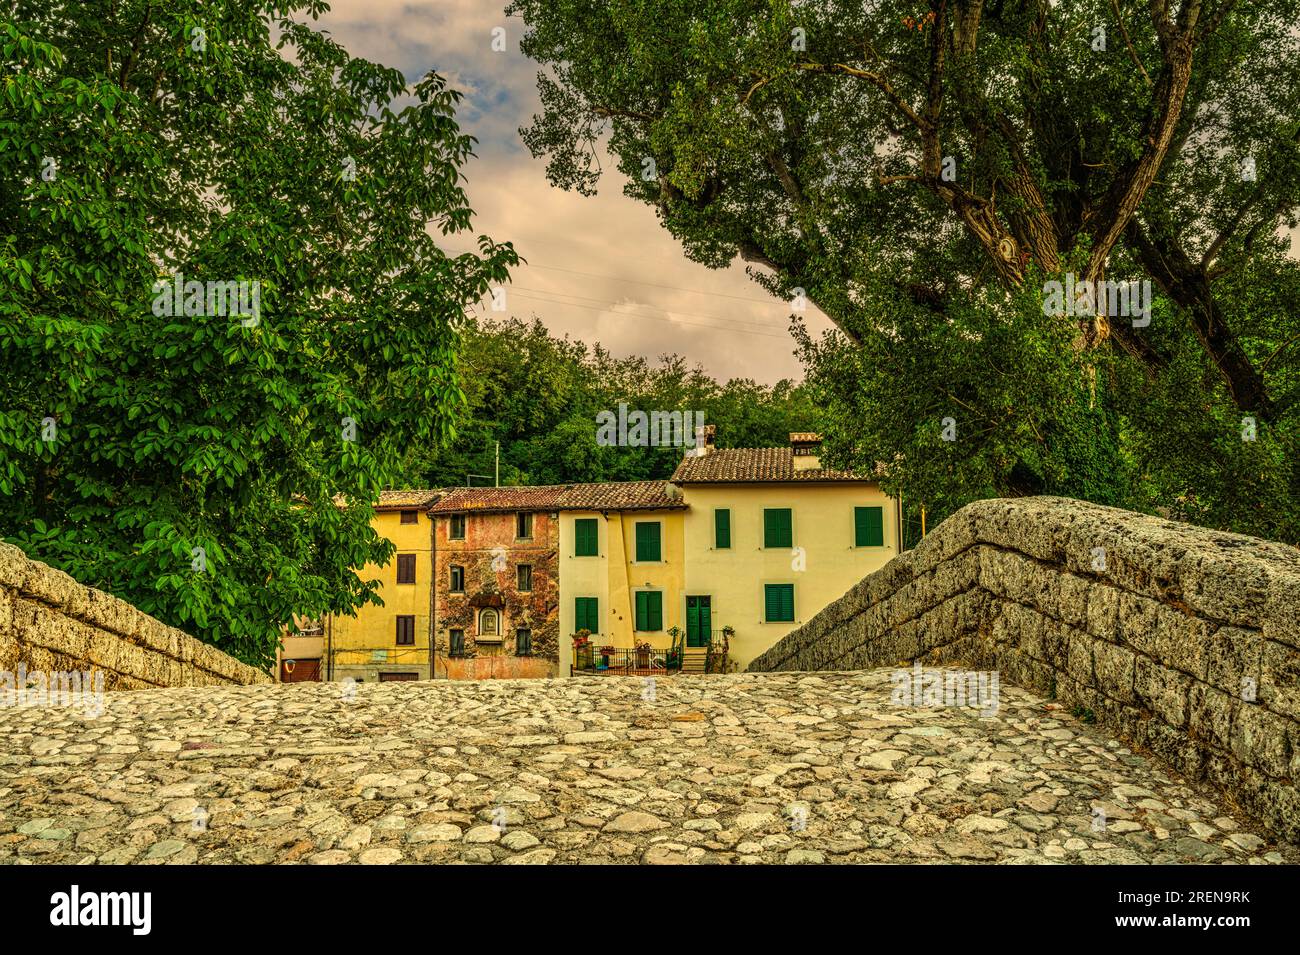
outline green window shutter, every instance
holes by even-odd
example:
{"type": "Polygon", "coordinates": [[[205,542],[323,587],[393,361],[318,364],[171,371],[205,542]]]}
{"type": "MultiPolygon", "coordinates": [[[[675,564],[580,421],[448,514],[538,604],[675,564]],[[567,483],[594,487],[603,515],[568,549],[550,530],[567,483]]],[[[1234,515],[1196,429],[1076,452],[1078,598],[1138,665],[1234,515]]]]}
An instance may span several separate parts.
{"type": "Polygon", "coordinates": [[[884,542],[883,525],[883,508],[878,506],[872,507],[857,507],[854,511],[855,537],[855,546],[864,547],[883,546],[884,542]]]}
{"type": "Polygon", "coordinates": [[[729,549],[731,545],[730,509],[715,509],[715,549],[729,549]]]}
{"type": "Polygon", "coordinates": [[[792,622],[794,618],[794,584],[766,584],[765,589],[765,619],[769,622],[792,622]]]}
{"type": "Polygon", "coordinates": [[[574,523],[575,533],[575,556],[598,556],[598,527],[597,520],[593,518],[586,519],[576,519],[574,523]]]}
{"type": "Polygon", "coordinates": [[[662,614],[662,593],[658,591],[637,591],[635,595],[635,629],[639,631],[659,631],[663,629],[662,614]]]}
{"type": "Polygon", "coordinates": [[[661,536],[660,529],[661,525],[657,522],[639,522],[635,525],[636,531],[636,561],[641,562],[656,562],[661,560],[661,536]]]}
{"type": "Polygon", "coordinates": [[[594,634],[600,632],[598,606],[598,598],[588,597],[576,597],[575,602],[575,631],[585,629],[594,634]]]}
{"type": "Polygon", "coordinates": [[[764,509],[764,548],[788,548],[793,546],[792,539],[792,512],[789,508],[775,509],[764,509]]]}

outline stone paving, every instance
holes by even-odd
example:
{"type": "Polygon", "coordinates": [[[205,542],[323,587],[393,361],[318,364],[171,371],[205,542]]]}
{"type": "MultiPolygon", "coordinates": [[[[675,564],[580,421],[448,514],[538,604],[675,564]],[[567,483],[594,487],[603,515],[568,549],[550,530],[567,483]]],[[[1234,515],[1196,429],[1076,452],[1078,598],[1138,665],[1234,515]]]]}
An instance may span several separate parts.
{"type": "Polygon", "coordinates": [[[845,673],[784,673],[642,679],[589,677],[564,680],[298,685],[148,690],[108,695],[103,715],[90,719],[76,709],[0,708],[0,862],[6,863],[653,863],[1296,863],[1297,847],[1270,843],[1233,812],[1051,703],[1004,684],[995,716],[964,708],[916,708],[891,705],[891,670],[845,673]]]}

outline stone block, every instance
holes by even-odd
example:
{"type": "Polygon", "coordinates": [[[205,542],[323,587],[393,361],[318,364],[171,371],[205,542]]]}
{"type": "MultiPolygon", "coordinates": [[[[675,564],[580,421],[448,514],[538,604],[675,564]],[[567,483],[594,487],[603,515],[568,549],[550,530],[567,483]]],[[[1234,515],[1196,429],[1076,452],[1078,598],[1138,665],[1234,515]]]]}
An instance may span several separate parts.
{"type": "Polygon", "coordinates": [[[1240,703],[1239,698],[1199,682],[1193,682],[1189,696],[1189,728],[1196,738],[1203,740],[1221,750],[1229,750],[1231,745],[1230,733],[1233,720],[1240,703]]]}
{"type": "Polygon", "coordinates": [[[1146,658],[1136,657],[1136,664],[1134,689],[1137,702],[1149,708],[1162,723],[1175,729],[1182,729],[1188,724],[1188,698],[1192,682],[1191,678],[1177,671],[1166,668],[1146,658]]]}
{"type": "Polygon", "coordinates": [[[1266,639],[1261,646],[1261,664],[1257,695],[1259,702],[1270,711],[1286,716],[1294,720],[1300,720],[1300,652],[1285,644],[1266,639]]]}
{"type": "MultiPolygon", "coordinates": [[[[1098,688],[1109,698],[1124,703],[1131,703],[1135,701],[1134,685],[1136,665],[1136,657],[1131,650],[1101,641],[1092,640],[1093,666],[1098,688]]],[[[1075,639],[1082,643],[1093,638],[1079,633],[1075,639]]]]}
{"type": "Polygon", "coordinates": [[[1261,708],[1247,704],[1239,707],[1231,728],[1231,751],[1240,761],[1274,778],[1290,778],[1297,728],[1295,723],[1261,708]]]}
{"type": "Polygon", "coordinates": [[[1207,640],[1205,656],[1206,661],[1205,682],[1230,694],[1243,695],[1246,680],[1251,680],[1256,687],[1259,683],[1261,660],[1264,638],[1257,632],[1229,626],[1223,626],[1214,631],[1207,640]]]}

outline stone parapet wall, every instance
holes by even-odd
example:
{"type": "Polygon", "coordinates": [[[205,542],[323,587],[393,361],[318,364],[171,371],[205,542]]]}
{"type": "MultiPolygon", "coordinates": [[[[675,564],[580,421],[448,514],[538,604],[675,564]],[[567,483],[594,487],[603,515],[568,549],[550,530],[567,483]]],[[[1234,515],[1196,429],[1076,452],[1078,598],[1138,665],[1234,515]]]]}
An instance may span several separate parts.
{"type": "Polygon", "coordinates": [[[916,547],[866,579],[750,664],[750,671],[863,669],[922,660],[999,670],[1003,680],[1043,692],[1089,716],[1194,780],[1208,782],[1281,837],[1300,843],[1300,551],[1287,545],[1205,529],[1072,500],[1044,497],[979,501],[953,514],[916,547]]]}
{"type": "Polygon", "coordinates": [[[155,619],[116,597],[83,585],[64,573],[27,557],[19,548],[0,542],[0,672],[14,674],[22,667],[28,672],[59,673],[102,671],[105,690],[140,689],[154,687],[237,685],[270,682],[271,677],[186,634],[155,619]]]}

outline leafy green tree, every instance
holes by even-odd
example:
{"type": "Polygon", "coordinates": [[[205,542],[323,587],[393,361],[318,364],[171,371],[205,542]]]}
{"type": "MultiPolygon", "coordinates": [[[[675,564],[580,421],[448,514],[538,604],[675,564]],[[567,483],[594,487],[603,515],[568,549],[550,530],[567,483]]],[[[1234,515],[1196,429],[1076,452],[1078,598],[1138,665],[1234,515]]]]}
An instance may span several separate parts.
{"type": "Polygon", "coordinates": [[[783,380],[770,388],[742,378],[720,384],[679,355],[664,355],[654,364],[642,356],[614,357],[606,349],[552,336],[540,320],[485,322],[467,330],[459,367],[467,401],[463,417],[457,420],[456,436],[447,448],[412,447],[402,473],[407,484],[435,487],[463,485],[470,474],[493,475],[498,441],[502,484],[534,484],[661,479],[670,476],[683,455],[680,447],[601,447],[596,440],[596,415],[625,403],[629,409],[703,412],[707,421],[716,424],[719,447],[777,446],[787,444],[789,432],[820,428],[821,415],[805,389],[783,380]]]}
{"type": "Polygon", "coordinates": [[[266,666],[292,616],[346,612],[377,597],[352,569],[387,559],[392,548],[369,529],[370,508],[406,446],[445,440],[463,398],[456,375],[457,334],[466,306],[507,277],[514,250],[479,238],[480,254],[447,257],[434,235],[468,231],[472,217],[457,172],[473,148],[452,117],[457,95],[432,73],[410,89],[401,73],[350,56],[326,34],[305,23],[326,8],[315,0],[214,4],[188,0],[88,0],[70,16],[63,5],[19,1],[0,20],[0,326],[0,529],[28,552],[256,665],[266,666]],[[199,283],[244,282],[259,293],[255,308],[233,316],[205,291],[174,304],[165,295],[175,274],[199,283]]]}
{"type": "Polygon", "coordinates": [[[1163,511],[1237,529],[1300,540],[1300,471],[1293,453],[1300,385],[1300,287],[1286,237],[1300,210],[1300,46],[1296,0],[1022,0],[881,0],[865,4],[833,0],[621,0],[514,0],[509,9],[527,21],[523,50],[547,68],[538,77],[543,111],[522,134],[556,185],[588,193],[596,189],[604,147],[613,152],[628,195],[652,205],[691,259],[718,268],[743,259],[760,285],[787,299],[806,293],[838,326],[831,336],[801,342],[812,390],[827,409],[832,458],[855,467],[885,466],[889,485],[929,500],[940,513],[977,495],[1053,492],[1163,511]],[[1085,281],[1147,279],[1154,288],[1150,325],[1089,306],[1043,322],[1046,284],[1068,274],[1085,281]],[[956,419],[958,440],[943,443],[943,418],[956,419]],[[1254,440],[1242,440],[1245,418],[1254,420],[1254,440]]]}

